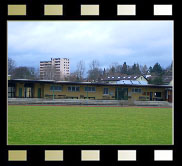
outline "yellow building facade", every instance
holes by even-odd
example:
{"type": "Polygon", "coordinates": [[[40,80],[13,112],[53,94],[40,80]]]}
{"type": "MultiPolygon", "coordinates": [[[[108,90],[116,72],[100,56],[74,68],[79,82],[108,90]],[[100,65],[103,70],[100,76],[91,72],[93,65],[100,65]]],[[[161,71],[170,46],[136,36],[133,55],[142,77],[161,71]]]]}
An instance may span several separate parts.
{"type": "Polygon", "coordinates": [[[93,83],[87,82],[89,83],[77,82],[65,82],[45,81],[23,80],[8,80],[8,98],[43,98],[66,99],[86,99],[109,100],[143,100],[141,101],[150,100],[166,100],[166,95],[167,89],[172,88],[172,86],[168,85],[124,85],[105,83],[93,83]]]}

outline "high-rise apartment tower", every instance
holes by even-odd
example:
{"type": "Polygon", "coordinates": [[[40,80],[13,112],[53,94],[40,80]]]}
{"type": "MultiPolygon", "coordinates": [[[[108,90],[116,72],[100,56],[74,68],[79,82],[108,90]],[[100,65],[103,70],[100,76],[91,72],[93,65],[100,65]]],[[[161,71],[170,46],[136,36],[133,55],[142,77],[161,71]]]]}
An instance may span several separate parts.
{"type": "Polygon", "coordinates": [[[70,75],[70,63],[68,58],[51,58],[51,61],[40,61],[40,79],[62,80],[64,78],[70,75]]]}

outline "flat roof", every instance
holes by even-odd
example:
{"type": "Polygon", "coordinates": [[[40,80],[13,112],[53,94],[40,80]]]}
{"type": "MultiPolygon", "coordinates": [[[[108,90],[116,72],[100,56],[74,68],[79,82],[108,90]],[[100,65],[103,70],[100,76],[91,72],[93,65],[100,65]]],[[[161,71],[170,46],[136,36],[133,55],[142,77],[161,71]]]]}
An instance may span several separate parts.
{"type": "Polygon", "coordinates": [[[172,88],[172,86],[170,85],[159,85],[149,84],[145,85],[133,84],[114,84],[110,83],[94,82],[80,82],[66,81],[62,81],[46,80],[37,80],[21,79],[15,79],[11,80],[8,80],[8,83],[17,83],[15,82],[22,83],[40,83],[55,84],[60,84],[75,85],[90,85],[111,86],[126,86],[141,87],[149,87],[164,88],[172,88]]]}

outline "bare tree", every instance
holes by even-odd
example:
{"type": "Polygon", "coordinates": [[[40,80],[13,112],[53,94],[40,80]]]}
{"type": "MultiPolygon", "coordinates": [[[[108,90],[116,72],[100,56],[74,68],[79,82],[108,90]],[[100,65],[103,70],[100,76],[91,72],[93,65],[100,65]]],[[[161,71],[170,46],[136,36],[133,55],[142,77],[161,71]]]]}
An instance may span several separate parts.
{"type": "Polygon", "coordinates": [[[93,60],[90,65],[90,70],[88,70],[88,79],[91,81],[95,81],[93,82],[97,81],[100,81],[102,75],[102,71],[99,67],[99,62],[95,60],[93,60]]]}
{"type": "Polygon", "coordinates": [[[147,74],[149,69],[148,68],[145,64],[144,66],[140,65],[140,68],[141,74],[147,74]]]}
{"type": "Polygon", "coordinates": [[[77,72],[72,72],[74,73],[70,73],[69,77],[68,78],[67,77],[68,81],[79,81],[78,74],[77,72]]]}
{"type": "Polygon", "coordinates": [[[40,78],[40,71],[39,67],[35,68],[34,69],[34,75],[36,80],[39,80],[40,78]]]}
{"type": "Polygon", "coordinates": [[[90,70],[94,70],[95,68],[99,68],[99,62],[97,60],[93,60],[90,64],[90,70]]]}
{"type": "Polygon", "coordinates": [[[113,75],[118,74],[122,73],[121,72],[121,68],[123,67],[116,62],[115,62],[111,64],[109,68],[109,74],[113,75]]]}
{"type": "Polygon", "coordinates": [[[83,78],[85,71],[85,65],[84,61],[79,61],[77,65],[77,70],[76,71],[78,79],[78,80],[82,81],[83,79],[83,78]]]}
{"type": "Polygon", "coordinates": [[[59,80],[64,79],[61,77],[62,75],[61,71],[57,71],[55,65],[47,65],[44,69],[44,74],[43,79],[50,80],[59,80]]]}
{"type": "Polygon", "coordinates": [[[16,67],[15,61],[13,59],[8,57],[8,74],[12,74],[12,73],[16,67]]]}

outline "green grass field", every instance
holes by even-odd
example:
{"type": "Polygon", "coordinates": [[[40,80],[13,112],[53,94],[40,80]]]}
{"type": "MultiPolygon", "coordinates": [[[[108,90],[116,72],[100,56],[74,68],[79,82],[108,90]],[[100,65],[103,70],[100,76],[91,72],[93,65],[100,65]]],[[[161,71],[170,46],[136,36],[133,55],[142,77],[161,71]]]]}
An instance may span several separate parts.
{"type": "Polygon", "coordinates": [[[104,144],[114,145],[118,144],[123,145],[123,144],[132,145],[136,144],[149,145],[153,144],[157,145],[166,144],[172,144],[172,108],[145,108],[123,107],[101,107],[57,106],[8,106],[8,145],[49,145],[67,144],[76,145],[106,145],[104,144]]]}

